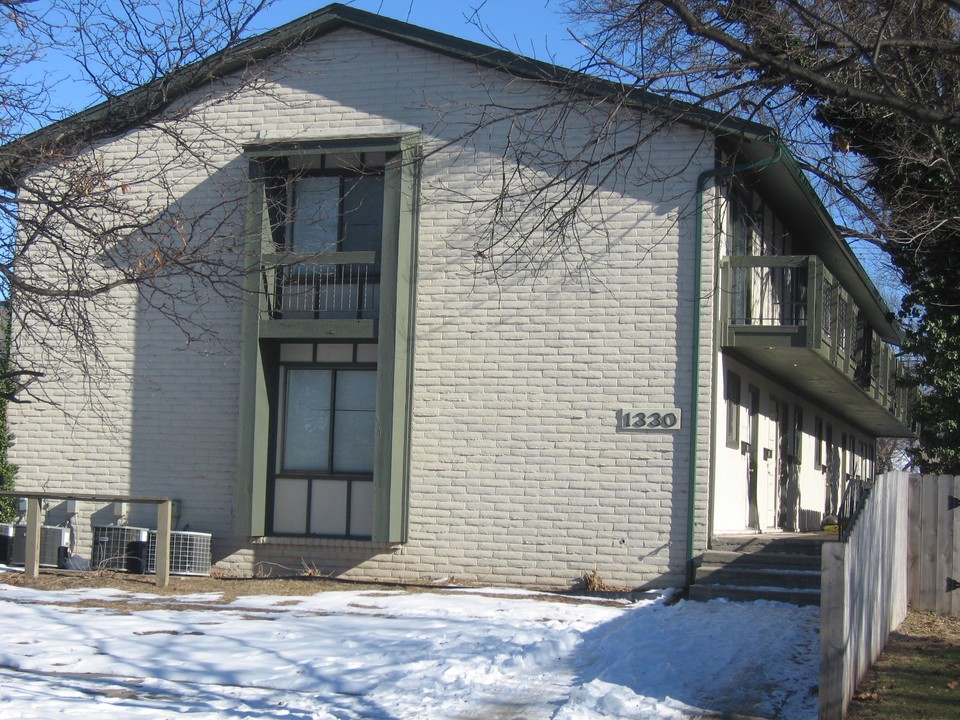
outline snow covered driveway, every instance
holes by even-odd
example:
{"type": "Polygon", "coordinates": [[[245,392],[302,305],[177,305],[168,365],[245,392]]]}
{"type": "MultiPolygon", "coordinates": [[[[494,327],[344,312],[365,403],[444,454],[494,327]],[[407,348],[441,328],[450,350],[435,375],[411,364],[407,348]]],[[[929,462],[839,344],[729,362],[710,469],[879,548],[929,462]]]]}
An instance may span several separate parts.
{"type": "Polygon", "coordinates": [[[78,718],[154,720],[185,716],[195,720],[290,718],[294,719],[509,718],[571,720],[602,718],[685,718],[723,712],[793,720],[813,720],[817,714],[819,610],[775,603],[683,602],[668,606],[660,599],[634,604],[568,604],[549,601],[543,594],[472,590],[418,593],[372,591],[326,592],[304,597],[247,596],[225,604],[218,595],[158,596],[110,590],[40,591],[0,583],[0,718],[48,718],[62,714],[78,718]]]}

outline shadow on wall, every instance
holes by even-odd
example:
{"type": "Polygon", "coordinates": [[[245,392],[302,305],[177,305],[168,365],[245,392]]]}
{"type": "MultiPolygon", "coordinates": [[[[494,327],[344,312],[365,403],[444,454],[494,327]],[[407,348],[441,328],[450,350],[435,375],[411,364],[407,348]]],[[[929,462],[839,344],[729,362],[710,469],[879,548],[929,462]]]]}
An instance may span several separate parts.
{"type": "MultiPolygon", "coordinates": [[[[291,115],[301,113],[313,136],[357,133],[360,120],[374,131],[382,127],[429,128],[439,144],[454,142],[454,152],[424,160],[441,176],[434,187],[427,177],[422,182],[421,235],[436,244],[422,249],[423,279],[438,281],[477,267],[477,244],[484,241],[477,219],[486,199],[462,203],[462,196],[443,187],[469,157],[517,160],[517,181],[527,183],[537,170],[548,178],[564,152],[565,133],[544,134],[544,129],[604,122],[594,106],[558,108],[560,118],[541,113],[492,125],[461,147],[455,142],[489,107],[491,92],[504,92],[519,106],[536,106],[539,93],[517,91],[521,84],[504,78],[502,88],[486,87],[474,68],[431,53],[419,58],[426,69],[404,88],[386,78],[384,92],[370,92],[370,63],[384,66],[379,47],[351,47],[338,63],[338,44],[332,41],[325,44],[326,72],[318,72],[308,61],[277,70],[280,88],[269,97],[277,123],[284,92],[317,99],[309,117],[302,100],[288,109],[291,115]],[[459,219],[427,227],[431,207],[456,199],[459,219]],[[502,151],[518,133],[530,142],[550,136],[541,154],[519,146],[502,151]],[[354,109],[359,120],[344,118],[343,108],[354,109]],[[448,264],[427,267],[443,256],[448,264]],[[452,90],[463,95],[453,101],[447,96],[452,90]]],[[[182,502],[179,528],[214,534],[214,562],[251,546],[234,528],[242,304],[234,292],[223,296],[208,292],[187,325],[169,320],[170,296],[144,296],[139,305],[135,354],[130,493],[173,496],[182,502]],[[185,334],[203,331],[185,350],[185,334]]],[[[534,262],[509,279],[493,283],[474,277],[459,286],[457,297],[430,309],[432,326],[488,323],[491,338],[477,341],[488,347],[501,345],[490,361],[496,367],[500,353],[517,344],[493,324],[486,308],[473,315],[462,307],[476,294],[487,294],[495,302],[507,294],[530,299],[522,320],[527,326],[543,323],[553,309],[536,303],[550,273],[595,285],[597,307],[611,322],[622,322],[623,306],[606,307],[614,294],[599,281],[607,269],[609,250],[623,250],[593,222],[578,229],[597,240],[594,254],[569,257],[550,242],[544,242],[534,262]]],[[[625,193],[625,173],[637,175],[624,204],[645,207],[647,215],[630,219],[637,227],[622,230],[623,244],[636,245],[636,238],[659,234],[639,256],[663,250],[661,241],[680,232],[679,268],[691,267],[693,224],[688,212],[677,213],[680,199],[690,197],[697,170],[688,158],[670,154],[667,167],[657,166],[661,156],[649,149],[641,162],[628,162],[616,172],[591,171],[611,193],[625,193]]],[[[621,554],[626,562],[642,564],[666,550],[666,573],[653,573],[650,586],[682,584],[685,571],[689,435],[684,430],[663,441],[660,452],[672,454],[670,498],[657,497],[661,484],[643,501],[658,541],[644,540],[629,522],[595,541],[597,553],[622,540],[627,547],[621,554]]],[[[415,575],[415,561],[392,548],[351,542],[280,547],[272,542],[252,546],[251,562],[317,565],[325,572],[341,573],[375,558],[387,560],[415,575]]],[[[210,217],[196,231],[197,238],[229,226],[242,240],[246,162],[238,152],[227,168],[195,185],[167,214],[188,219],[196,208],[217,206],[230,218],[210,217]]],[[[506,446],[496,460],[522,477],[528,467],[570,464],[572,451],[583,455],[573,460],[590,466],[592,447],[573,450],[560,444],[538,456],[506,446]]],[[[665,296],[676,303],[677,348],[683,357],[692,343],[687,314],[694,308],[691,272],[666,279],[665,296]]],[[[471,518],[483,535],[484,551],[509,558],[517,548],[496,517],[471,518]]],[[[662,380],[662,352],[650,346],[631,347],[619,369],[645,367],[648,381],[662,380]]],[[[486,379],[488,392],[516,395],[516,410],[536,417],[545,398],[527,389],[520,393],[506,379],[486,379]]],[[[582,380],[575,372],[557,383],[554,397],[582,398],[582,380]]],[[[689,365],[676,362],[675,404],[688,409],[691,401],[682,388],[689,365]]],[[[435,410],[449,428],[465,421],[457,408],[441,402],[435,410]]],[[[573,326],[554,341],[581,352],[582,340],[573,326]]],[[[636,141],[638,129],[633,121],[621,135],[608,138],[610,147],[636,141]]],[[[642,458],[626,471],[632,483],[644,483],[642,458]]],[[[532,491],[521,501],[534,510],[549,500],[532,491]]],[[[494,165],[477,172],[477,183],[502,176],[494,165]]],[[[582,506],[556,507],[557,514],[591,512],[588,502],[582,506]]],[[[417,539],[418,505],[411,505],[412,536],[417,539]]],[[[658,309],[657,302],[628,308],[638,314],[658,309]]],[[[443,470],[430,472],[431,485],[443,486],[443,470]]],[[[464,518],[447,514],[449,526],[463,526],[464,518]]],[[[408,49],[390,46],[399,64],[408,49]]],[[[138,509],[130,522],[152,523],[138,509]]],[[[476,487],[478,492],[496,496],[495,488],[476,487]]],[[[488,425],[506,423],[506,418],[486,418],[488,425]]],[[[532,561],[547,558],[552,551],[531,555],[532,561]]],[[[705,485],[697,505],[707,507],[705,485]]],[[[522,510],[509,520],[523,524],[522,510]]],[[[600,212],[587,198],[585,210],[600,212]]],[[[418,477],[412,477],[411,491],[417,493],[418,477]]],[[[471,572],[481,576],[485,569],[473,566],[471,572]]]]}

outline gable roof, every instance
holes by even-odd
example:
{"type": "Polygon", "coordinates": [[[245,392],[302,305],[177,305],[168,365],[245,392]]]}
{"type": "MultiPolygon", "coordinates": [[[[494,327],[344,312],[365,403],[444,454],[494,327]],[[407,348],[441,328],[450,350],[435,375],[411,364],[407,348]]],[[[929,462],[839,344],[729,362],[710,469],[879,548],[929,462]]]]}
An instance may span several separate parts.
{"type": "Polygon", "coordinates": [[[22,167],[26,157],[42,157],[56,150],[68,152],[85,144],[121,133],[154,116],[175,101],[195,89],[260,61],[287,51],[339,29],[352,28],[488,68],[501,70],[517,77],[543,82],[597,96],[627,95],[628,101],[636,107],[657,110],[674,119],[716,131],[769,139],[775,133],[768,127],[723,113],[702,108],[566,68],[340,4],[332,4],[293,21],[171,72],[167,75],[30,133],[0,148],[0,187],[15,190],[17,176],[30,169],[22,167]]]}
{"type": "Polygon", "coordinates": [[[900,343],[901,333],[877,290],[839,232],[810,183],[773,129],[760,123],[700,107],[504,50],[335,3],[174,71],[150,83],[107,100],[0,147],[0,188],[15,191],[18,177],[38,165],[48,164],[50,157],[129,130],[197,88],[340,29],[351,28],[522,78],[573,90],[588,95],[624,98],[634,107],[661,113],[668,119],[700,127],[715,134],[736,137],[737,153],[748,160],[776,154],[785,160],[763,170],[774,184],[802,202],[807,220],[820,229],[820,245],[842,275],[858,289],[858,299],[872,309],[873,321],[887,339],[900,343]]]}

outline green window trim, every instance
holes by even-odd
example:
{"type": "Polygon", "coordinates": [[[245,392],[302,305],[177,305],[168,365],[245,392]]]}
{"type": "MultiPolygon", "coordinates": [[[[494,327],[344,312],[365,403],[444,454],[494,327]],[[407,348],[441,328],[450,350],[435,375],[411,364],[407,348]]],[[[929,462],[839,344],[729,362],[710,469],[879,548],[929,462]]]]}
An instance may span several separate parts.
{"type": "Polygon", "coordinates": [[[236,527],[241,534],[256,537],[266,535],[267,482],[271,451],[271,415],[277,404],[276,374],[279,339],[313,342],[378,340],[376,433],[377,447],[374,465],[373,543],[404,543],[408,534],[409,452],[413,371],[420,144],[419,134],[400,137],[345,139],[251,145],[246,148],[250,169],[245,251],[248,271],[244,277],[243,337],[240,384],[236,508],[236,527]],[[261,284],[268,275],[267,262],[275,257],[267,186],[271,163],[295,155],[323,155],[349,152],[385,152],[389,156],[384,168],[384,209],[380,311],[378,319],[338,320],[275,320],[270,317],[261,284]]]}

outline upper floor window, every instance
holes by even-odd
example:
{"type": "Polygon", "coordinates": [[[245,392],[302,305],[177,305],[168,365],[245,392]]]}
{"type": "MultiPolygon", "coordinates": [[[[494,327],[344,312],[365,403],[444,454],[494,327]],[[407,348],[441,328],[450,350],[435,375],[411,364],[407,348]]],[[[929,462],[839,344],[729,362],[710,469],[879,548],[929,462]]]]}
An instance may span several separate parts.
{"type": "Polygon", "coordinates": [[[309,166],[288,169],[273,184],[271,193],[273,238],[281,257],[276,268],[274,317],[285,319],[349,319],[378,317],[380,301],[380,258],[384,220],[384,153],[356,153],[318,156],[309,166]]]}

